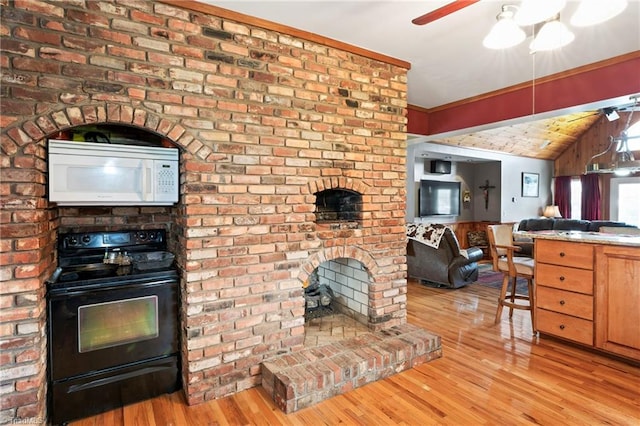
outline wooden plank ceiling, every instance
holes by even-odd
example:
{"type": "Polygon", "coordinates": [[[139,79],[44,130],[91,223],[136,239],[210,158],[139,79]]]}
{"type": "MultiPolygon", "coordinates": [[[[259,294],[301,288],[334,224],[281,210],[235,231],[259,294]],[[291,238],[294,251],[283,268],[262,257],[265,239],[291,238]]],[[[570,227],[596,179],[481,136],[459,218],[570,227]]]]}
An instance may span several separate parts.
{"type": "Polygon", "coordinates": [[[571,145],[577,141],[601,116],[595,111],[587,111],[546,119],[481,131],[463,135],[433,140],[433,142],[447,145],[493,151],[525,157],[548,160],[554,160],[571,145]]]}

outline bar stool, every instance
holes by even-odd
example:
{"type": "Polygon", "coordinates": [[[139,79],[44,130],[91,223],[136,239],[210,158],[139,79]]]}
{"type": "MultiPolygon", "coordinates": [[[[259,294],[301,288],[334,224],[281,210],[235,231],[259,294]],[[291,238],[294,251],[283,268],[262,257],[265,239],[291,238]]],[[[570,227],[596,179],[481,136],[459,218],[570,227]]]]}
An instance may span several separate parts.
{"type": "Polygon", "coordinates": [[[488,225],[487,230],[494,271],[499,271],[503,273],[503,280],[498,301],[495,323],[499,323],[504,305],[509,308],[509,318],[513,317],[513,309],[522,309],[530,311],[532,324],[535,332],[534,311],[534,288],[533,284],[535,263],[534,259],[527,257],[518,257],[513,254],[521,248],[513,245],[512,225],[488,225]],[[528,295],[517,293],[516,286],[518,277],[527,279],[528,295]]]}

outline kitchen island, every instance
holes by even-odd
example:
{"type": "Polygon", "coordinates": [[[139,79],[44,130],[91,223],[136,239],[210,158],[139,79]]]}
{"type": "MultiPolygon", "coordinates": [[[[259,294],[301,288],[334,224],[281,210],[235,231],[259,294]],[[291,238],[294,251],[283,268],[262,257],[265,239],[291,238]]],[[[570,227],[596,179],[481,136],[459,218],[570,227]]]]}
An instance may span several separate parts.
{"type": "Polygon", "coordinates": [[[533,238],[536,264],[534,273],[535,287],[535,320],[534,329],[542,335],[553,336],[635,361],[640,361],[640,236],[623,235],[591,232],[565,231],[518,232],[518,235],[533,238]]]}

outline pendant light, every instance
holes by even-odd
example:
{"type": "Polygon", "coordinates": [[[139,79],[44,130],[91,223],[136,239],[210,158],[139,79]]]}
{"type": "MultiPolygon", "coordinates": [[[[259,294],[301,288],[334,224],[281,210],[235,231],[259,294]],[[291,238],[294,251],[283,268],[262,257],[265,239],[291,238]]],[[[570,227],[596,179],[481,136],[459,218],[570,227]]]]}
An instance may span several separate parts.
{"type": "Polygon", "coordinates": [[[575,35],[559,20],[559,16],[556,16],[555,18],[547,22],[542,26],[529,46],[531,52],[546,51],[563,47],[569,44],[575,39],[575,35]]]}
{"type": "Polygon", "coordinates": [[[531,25],[548,20],[559,13],[563,9],[566,4],[566,0],[524,0],[518,10],[514,17],[516,23],[521,26],[526,26],[531,25]]]}
{"type": "Polygon", "coordinates": [[[628,4],[627,0],[608,0],[604,1],[600,0],[582,0],[579,4],[578,8],[570,20],[570,24],[577,27],[584,27],[601,23],[606,21],[616,16],[624,11],[628,4]]]}
{"type": "Polygon", "coordinates": [[[503,5],[502,10],[496,17],[497,21],[494,25],[489,33],[483,40],[483,44],[486,48],[495,49],[502,49],[512,47],[522,42],[526,37],[525,32],[516,23],[513,18],[517,8],[512,5],[503,5]]]}

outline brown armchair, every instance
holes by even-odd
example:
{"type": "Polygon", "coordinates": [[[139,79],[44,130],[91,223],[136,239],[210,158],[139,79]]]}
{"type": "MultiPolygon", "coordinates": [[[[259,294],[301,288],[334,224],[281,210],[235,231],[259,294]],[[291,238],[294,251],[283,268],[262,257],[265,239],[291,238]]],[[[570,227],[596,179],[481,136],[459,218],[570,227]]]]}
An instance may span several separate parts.
{"type": "Polygon", "coordinates": [[[429,225],[419,224],[407,224],[407,231],[408,240],[407,247],[407,256],[408,276],[418,279],[425,283],[441,287],[458,288],[477,280],[478,274],[478,261],[482,259],[483,253],[480,248],[472,247],[462,251],[454,232],[447,226],[436,224],[429,225]]]}

